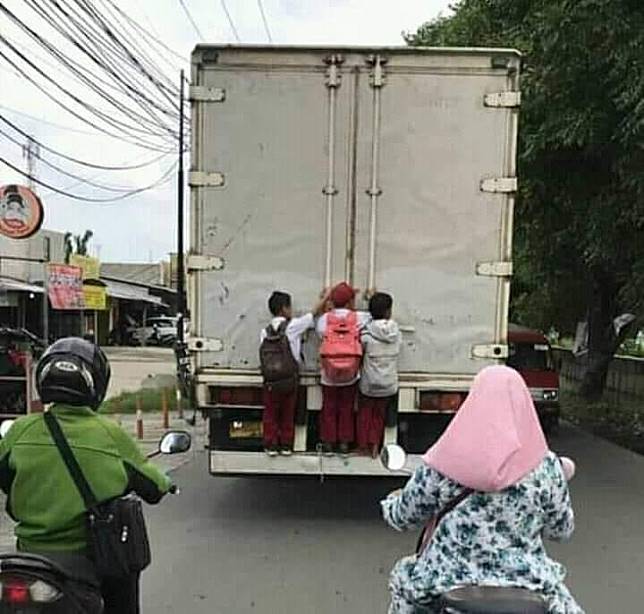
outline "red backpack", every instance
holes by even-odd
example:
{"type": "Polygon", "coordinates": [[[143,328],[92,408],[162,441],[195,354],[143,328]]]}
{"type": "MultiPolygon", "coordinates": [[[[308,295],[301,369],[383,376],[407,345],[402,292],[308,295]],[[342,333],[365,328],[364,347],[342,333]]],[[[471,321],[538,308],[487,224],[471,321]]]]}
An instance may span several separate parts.
{"type": "Polygon", "coordinates": [[[326,329],[320,349],[320,356],[322,368],[327,378],[335,384],[347,384],[356,378],[360,368],[362,353],[362,346],[360,342],[360,334],[357,315],[353,310],[345,317],[339,316],[330,311],[326,316],[326,329]]]}

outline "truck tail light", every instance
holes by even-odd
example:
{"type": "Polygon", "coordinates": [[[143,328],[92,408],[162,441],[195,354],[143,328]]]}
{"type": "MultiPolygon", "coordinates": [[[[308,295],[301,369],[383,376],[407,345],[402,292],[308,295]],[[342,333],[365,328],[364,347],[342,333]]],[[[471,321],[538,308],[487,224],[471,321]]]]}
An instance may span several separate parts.
{"type": "Polygon", "coordinates": [[[259,407],[263,406],[262,388],[249,386],[231,387],[211,386],[210,391],[211,403],[215,405],[232,406],[259,407]]]}
{"type": "Polygon", "coordinates": [[[420,393],[419,402],[419,410],[422,411],[437,413],[454,413],[459,409],[465,397],[465,393],[455,392],[438,392],[428,391],[420,393]]]}

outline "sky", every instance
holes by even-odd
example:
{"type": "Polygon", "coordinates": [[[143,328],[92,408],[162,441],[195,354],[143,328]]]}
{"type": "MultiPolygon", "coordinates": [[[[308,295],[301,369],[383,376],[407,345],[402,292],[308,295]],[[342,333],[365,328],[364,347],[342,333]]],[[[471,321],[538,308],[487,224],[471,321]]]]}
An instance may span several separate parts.
{"type": "MultiPolygon", "coordinates": [[[[91,250],[104,261],[150,262],[165,259],[175,248],[176,226],[176,178],[174,173],[175,155],[150,151],[131,143],[99,133],[48,98],[47,93],[61,100],[66,98],[55,87],[64,87],[111,118],[110,107],[80,82],[71,78],[65,69],[12,22],[6,14],[0,14],[0,34],[46,73],[38,77],[46,93],[41,92],[8,64],[2,53],[15,61],[16,55],[0,42],[0,114],[42,143],[71,157],[102,166],[128,166],[151,163],[141,169],[121,171],[84,168],[41,150],[40,155],[63,171],[114,188],[109,192],[85,185],[36,160],[35,175],[40,180],[72,193],[95,198],[124,194],[113,190],[130,190],[152,185],[165,178],[163,185],[115,203],[103,204],[79,202],[37,185],[46,213],[45,228],[78,233],[90,228],[95,234],[91,250]]],[[[412,31],[426,21],[448,11],[449,0],[262,0],[269,32],[275,44],[402,45],[402,33],[412,31]]],[[[257,0],[182,0],[154,0],[113,0],[125,13],[176,53],[159,55],[159,69],[176,84],[180,67],[188,68],[190,52],[197,42],[236,43],[234,28],[241,43],[266,43],[268,37],[257,0]],[[229,10],[232,26],[227,18],[224,7],[229,10]]],[[[25,0],[4,0],[3,4],[29,27],[85,67],[91,68],[91,60],[79,53],[32,10],[25,0]]],[[[22,170],[27,171],[27,164],[20,146],[26,139],[0,123],[0,129],[19,142],[13,143],[0,133],[0,156],[22,170]]],[[[28,181],[0,162],[0,185],[28,181]]],[[[90,0],[96,9],[103,11],[109,0],[90,0]]],[[[77,113],[78,108],[73,101],[68,106],[77,113]]],[[[36,4],[52,4],[44,0],[36,4]]]]}

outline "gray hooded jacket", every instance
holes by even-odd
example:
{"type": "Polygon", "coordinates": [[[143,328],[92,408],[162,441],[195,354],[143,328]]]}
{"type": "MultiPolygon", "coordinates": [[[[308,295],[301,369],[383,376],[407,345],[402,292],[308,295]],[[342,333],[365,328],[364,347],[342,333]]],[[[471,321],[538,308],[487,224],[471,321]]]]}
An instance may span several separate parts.
{"type": "Polygon", "coordinates": [[[401,347],[401,334],[395,320],[373,320],[362,330],[361,339],[364,351],[363,361],[359,386],[362,394],[372,397],[388,397],[396,394],[398,390],[398,357],[401,347]]]}

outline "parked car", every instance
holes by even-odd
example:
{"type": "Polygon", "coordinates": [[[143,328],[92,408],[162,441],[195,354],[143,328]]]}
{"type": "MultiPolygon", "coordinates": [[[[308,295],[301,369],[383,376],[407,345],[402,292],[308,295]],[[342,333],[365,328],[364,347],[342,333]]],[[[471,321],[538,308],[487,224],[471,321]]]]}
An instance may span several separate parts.
{"type": "MultiPolygon", "coordinates": [[[[176,343],[177,337],[177,328],[178,318],[175,316],[156,316],[147,319],[144,326],[133,328],[131,330],[131,340],[136,345],[153,345],[165,347],[171,347],[176,343]]],[[[184,330],[186,330],[187,322],[184,322],[184,330]]]]}
{"type": "Polygon", "coordinates": [[[510,324],[508,337],[509,345],[509,356],[507,360],[507,365],[515,369],[521,374],[529,388],[543,426],[546,432],[553,430],[558,424],[560,415],[559,374],[555,367],[550,342],[543,333],[532,329],[510,324]]]}

